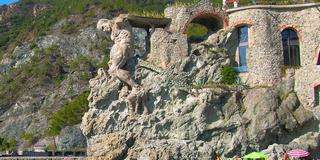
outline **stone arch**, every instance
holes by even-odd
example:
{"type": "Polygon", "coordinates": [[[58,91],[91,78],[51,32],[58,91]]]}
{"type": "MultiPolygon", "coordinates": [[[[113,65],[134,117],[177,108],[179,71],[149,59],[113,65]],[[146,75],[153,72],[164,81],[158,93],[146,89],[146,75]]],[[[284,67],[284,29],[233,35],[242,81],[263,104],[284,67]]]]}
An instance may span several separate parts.
{"type": "Polygon", "coordinates": [[[206,12],[202,13],[199,13],[192,16],[189,19],[185,25],[183,29],[183,32],[186,33],[188,25],[191,23],[198,23],[208,27],[210,29],[214,31],[216,31],[220,29],[222,29],[228,26],[228,21],[224,16],[219,13],[215,12],[206,12]]]}
{"type": "Polygon", "coordinates": [[[188,26],[191,23],[198,23],[202,25],[207,26],[209,30],[216,31],[223,28],[227,25],[227,20],[220,16],[219,14],[215,13],[201,13],[203,14],[196,15],[190,18],[184,27],[183,32],[186,33],[188,26]]]}
{"type": "Polygon", "coordinates": [[[172,32],[176,32],[184,34],[186,31],[189,24],[193,21],[201,21],[201,19],[205,19],[215,23],[209,25],[211,26],[218,23],[217,27],[218,25],[221,29],[228,26],[228,14],[226,11],[219,7],[214,7],[210,0],[201,0],[198,4],[186,7],[187,6],[172,6],[165,9],[165,17],[172,19],[169,29],[172,32]]]}
{"type": "Polygon", "coordinates": [[[280,27],[280,33],[284,31],[285,30],[290,29],[296,32],[298,37],[301,42],[303,38],[302,31],[298,26],[294,25],[283,25],[281,26],[280,27]]]}
{"type": "Polygon", "coordinates": [[[249,27],[249,28],[255,24],[251,21],[253,20],[240,20],[230,25],[233,26],[231,27],[237,28],[241,26],[244,26],[245,25],[249,27]]]}
{"type": "Polygon", "coordinates": [[[195,13],[191,16],[190,17],[184,26],[182,31],[183,31],[184,34],[187,34],[188,27],[192,24],[199,24],[200,26],[204,26],[207,30],[207,32],[203,38],[204,39],[205,39],[210,35],[216,32],[221,29],[225,28],[228,24],[227,19],[220,13],[213,10],[214,11],[202,12],[197,12],[195,13]]]}

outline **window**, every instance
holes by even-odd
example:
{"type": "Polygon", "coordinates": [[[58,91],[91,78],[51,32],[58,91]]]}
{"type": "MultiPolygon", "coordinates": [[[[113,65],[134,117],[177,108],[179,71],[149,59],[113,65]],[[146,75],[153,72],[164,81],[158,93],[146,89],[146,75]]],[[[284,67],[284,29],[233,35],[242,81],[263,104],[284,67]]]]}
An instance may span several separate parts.
{"type": "Polygon", "coordinates": [[[300,52],[299,43],[299,39],[296,32],[294,30],[290,29],[286,29],[281,33],[282,37],[283,53],[284,61],[284,65],[287,66],[300,66],[300,52]]]}
{"type": "Polygon", "coordinates": [[[239,63],[237,69],[240,72],[247,72],[247,61],[248,43],[248,26],[242,26],[238,28],[238,47],[239,59],[239,63]]]}
{"type": "Polygon", "coordinates": [[[316,86],[314,90],[315,90],[315,95],[314,93],[315,97],[315,104],[316,106],[320,105],[320,85],[319,85],[317,86],[316,86]]]}

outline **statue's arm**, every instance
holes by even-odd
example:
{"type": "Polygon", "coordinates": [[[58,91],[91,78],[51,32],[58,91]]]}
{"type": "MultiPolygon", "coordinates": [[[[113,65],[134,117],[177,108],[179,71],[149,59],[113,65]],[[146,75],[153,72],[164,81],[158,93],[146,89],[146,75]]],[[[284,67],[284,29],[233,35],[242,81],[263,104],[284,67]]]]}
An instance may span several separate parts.
{"type": "Polygon", "coordinates": [[[114,31],[112,29],[111,36],[111,40],[114,40],[116,36],[114,31]]]}

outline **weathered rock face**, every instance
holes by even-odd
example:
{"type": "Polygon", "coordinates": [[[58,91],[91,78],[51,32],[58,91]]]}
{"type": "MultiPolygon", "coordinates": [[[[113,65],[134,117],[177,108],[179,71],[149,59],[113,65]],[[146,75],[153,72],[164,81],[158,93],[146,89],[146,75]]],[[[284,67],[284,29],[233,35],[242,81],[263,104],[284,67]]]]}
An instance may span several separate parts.
{"type": "Polygon", "coordinates": [[[154,61],[146,61],[138,60],[136,70],[131,69],[131,73],[141,85],[146,98],[140,103],[140,109],[137,114],[133,114],[130,110],[126,97],[130,91],[127,87],[118,80],[110,77],[103,69],[99,69],[98,76],[90,81],[91,94],[88,98],[90,110],[83,116],[81,128],[88,141],[88,155],[94,159],[100,158],[115,159],[213,159],[217,154],[226,157],[232,157],[256,150],[262,150],[275,143],[287,144],[297,137],[312,135],[306,145],[310,143],[315,146],[312,142],[317,141],[318,122],[310,111],[306,110],[300,103],[295,93],[290,86],[290,81],[284,81],[276,87],[264,87],[248,88],[244,86],[227,86],[219,84],[221,76],[219,68],[229,65],[230,61],[225,50],[202,44],[194,47],[199,51],[177,60],[165,69],[160,68],[154,61]],[[143,105],[147,106],[150,114],[142,114],[143,105]]]}
{"type": "MultiPolygon", "coordinates": [[[[0,106],[0,135],[6,137],[15,139],[19,149],[27,149],[20,146],[24,140],[20,137],[24,133],[29,133],[40,140],[45,138],[45,132],[48,127],[48,120],[53,112],[57,111],[67,100],[88,89],[87,81],[83,80],[79,72],[68,73],[68,69],[66,67],[62,67],[65,73],[63,81],[60,83],[54,83],[49,79],[44,82],[42,86],[36,86],[28,89],[26,92],[22,93],[20,97],[9,106],[0,106]]],[[[95,47],[101,45],[105,35],[96,30],[92,27],[88,27],[79,31],[78,36],[72,35],[60,34],[58,33],[38,38],[35,43],[35,47],[31,47],[31,44],[26,42],[21,45],[16,47],[11,55],[4,58],[0,64],[0,72],[8,72],[16,68],[22,67],[27,63],[32,62],[32,57],[38,55],[44,55],[46,50],[53,47],[57,48],[58,52],[66,59],[70,61],[74,60],[80,56],[87,55],[97,59],[102,57],[101,50],[93,49],[95,47]]],[[[79,126],[73,126],[62,132],[56,142],[58,146],[63,149],[81,148],[86,146],[85,138],[79,128],[79,126]]],[[[96,69],[92,68],[91,72],[94,73],[96,69]]],[[[43,83],[31,81],[30,83],[43,83]]],[[[43,145],[48,146],[48,144],[43,145]]]]}
{"type": "Polygon", "coordinates": [[[79,128],[78,124],[77,126],[69,126],[63,129],[60,134],[56,139],[57,145],[57,149],[60,150],[66,150],[80,148],[86,148],[86,140],[81,131],[79,128]]]}

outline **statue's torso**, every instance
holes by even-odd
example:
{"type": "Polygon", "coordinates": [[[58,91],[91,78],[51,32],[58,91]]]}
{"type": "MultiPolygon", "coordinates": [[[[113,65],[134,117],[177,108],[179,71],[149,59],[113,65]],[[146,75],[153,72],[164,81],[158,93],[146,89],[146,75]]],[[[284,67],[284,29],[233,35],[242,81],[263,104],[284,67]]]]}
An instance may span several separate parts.
{"type": "Polygon", "coordinates": [[[127,44],[131,45],[132,41],[132,36],[130,31],[125,29],[120,29],[118,30],[112,31],[112,39],[115,43],[116,44],[127,44]]]}
{"type": "Polygon", "coordinates": [[[117,63],[121,63],[121,65],[123,65],[122,63],[125,63],[127,59],[131,57],[133,55],[132,46],[132,35],[130,31],[126,29],[118,29],[112,31],[111,39],[114,41],[114,44],[111,49],[110,55],[110,59],[114,61],[117,61],[117,63]]]}

